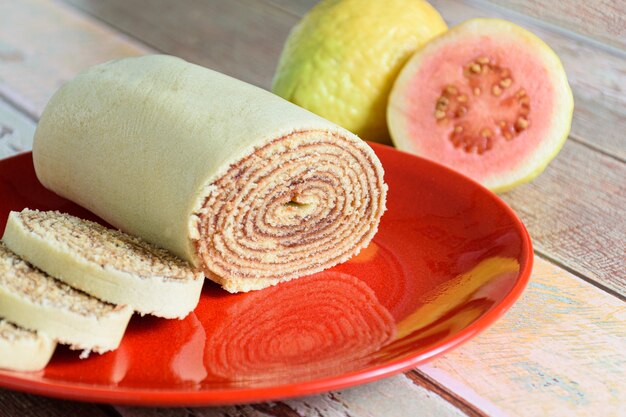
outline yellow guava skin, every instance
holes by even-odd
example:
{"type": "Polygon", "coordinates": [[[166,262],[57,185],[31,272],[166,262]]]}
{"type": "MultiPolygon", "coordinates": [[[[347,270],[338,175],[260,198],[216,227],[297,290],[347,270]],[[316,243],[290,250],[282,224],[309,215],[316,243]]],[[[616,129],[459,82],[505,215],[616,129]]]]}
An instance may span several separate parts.
{"type": "Polygon", "coordinates": [[[425,0],[324,0],[310,10],[292,30],[284,46],[273,81],[272,92],[353,132],[363,139],[381,143],[391,143],[386,118],[387,100],[393,84],[400,70],[416,50],[429,40],[447,30],[447,26],[440,14],[425,0]]]}

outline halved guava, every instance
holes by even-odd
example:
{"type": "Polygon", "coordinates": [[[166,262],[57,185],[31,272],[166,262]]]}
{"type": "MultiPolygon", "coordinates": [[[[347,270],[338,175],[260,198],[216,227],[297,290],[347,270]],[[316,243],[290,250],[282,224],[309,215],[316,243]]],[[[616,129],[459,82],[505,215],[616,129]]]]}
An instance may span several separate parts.
{"type": "Polygon", "coordinates": [[[538,37],[513,23],[498,19],[472,19],[437,37],[415,53],[402,70],[393,87],[387,111],[388,122],[393,142],[398,148],[441,163],[463,173],[495,191],[504,191],[536,177],[556,155],[563,145],[570,131],[573,109],[573,98],[564,69],[557,55],[538,37]]]}

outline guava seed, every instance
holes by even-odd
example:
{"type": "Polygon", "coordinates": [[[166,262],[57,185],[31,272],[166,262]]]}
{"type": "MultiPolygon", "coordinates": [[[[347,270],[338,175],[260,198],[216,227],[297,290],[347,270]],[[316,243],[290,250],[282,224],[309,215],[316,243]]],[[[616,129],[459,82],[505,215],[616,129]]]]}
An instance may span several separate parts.
{"type": "Polygon", "coordinates": [[[522,117],[519,117],[516,122],[516,128],[520,131],[525,130],[529,125],[529,124],[528,120],[522,117]]]}
{"type": "Polygon", "coordinates": [[[458,91],[456,87],[452,85],[450,85],[446,87],[445,92],[450,95],[453,96],[457,95],[458,93],[458,91]]]}
{"type": "Polygon", "coordinates": [[[463,66],[463,75],[466,83],[445,85],[435,103],[435,110],[434,115],[437,122],[447,126],[448,120],[455,122],[450,128],[449,139],[455,148],[461,149],[467,153],[475,153],[481,155],[493,148],[496,141],[511,141],[530,127],[530,98],[524,88],[508,90],[516,83],[509,69],[500,67],[494,59],[487,56],[480,56],[463,66]],[[479,126],[472,126],[472,100],[486,100],[489,106],[499,107],[493,113],[500,116],[492,120],[493,125],[479,126]],[[482,95],[482,91],[488,91],[492,94],[482,95]],[[466,119],[469,123],[461,122],[466,119]]]}

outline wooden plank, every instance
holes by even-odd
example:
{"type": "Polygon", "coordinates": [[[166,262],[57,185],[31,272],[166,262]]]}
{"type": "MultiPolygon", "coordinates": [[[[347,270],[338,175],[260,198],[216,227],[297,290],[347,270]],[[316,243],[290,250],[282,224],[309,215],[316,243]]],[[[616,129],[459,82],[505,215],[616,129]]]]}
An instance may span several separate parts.
{"type": "MultiPolygon", "coordinates": [[[[351,389],[319,395],[284,401],[268,403],[220,407],[209,407],[174,411],[168,417],[183,417],[187,416],[208,417],[320,417],[404,417],[419,409],[420,416],[445,417],[480,416],[484,414],[458,409],[437,394],[421,386],[413,384],[410,379],[403,375],[393,377],[351,389]]],[[[161,409],[130,407],[115,407],[123,417],[162,417],[161,409]]]]}
{"type": "Polygon", "coordinates": [[[536,181],[532,181],[501,196],[519,215],[530,232],[536,251],[623,296],[626,294],[626,270],[623,263],[626,257],[626,164],[599,153],[591,151],[583,145],[569,140],[556,159],[536,181]]]}
{"type": "MultiPolygon", "coordinates": [[[[589,145],[619,158],[626,157],[622,134],[626,129],[626,98],[618,94],[626,67],[626,60],[581,41],[575,41],[532,23],[529,27],[549,42],[562,56],[576,93],[577,104],[573,130],[576,139],[588,147],[569,142],[563,152],[537,180],[504,196],[505,200],[521,213],[529,228],[539,250],[544,255],[622,295],[626,294],[626,280],[622,266],[624,256],[623,243],[626,232],[626,227],[615,228],[615,224],[623,224],[624,190],[622,179],[625,171],[624,165],[590,150],[589,145]],[[583,71],[588,64],[587,57],[598,63],[599,71],[583,71]]],[[[171,48],[171,37],[185,43],[187,30],[174,29],[168,21],[187,21],[194,14],[206,15],[199,26],[193,19],[187,27],[190,33],[204,33],[206,44],[214,43],[206,28],[219,25],[219,21],[209,21],[211,14],[202,12],[203,8],[191,2],[187,8],[181,7],[166,14],[156,7],[150,12],[144,12],[145,0],[98,2],[91,0],[70,0],[90,13],[109,22],[117,22],[136,37],[154,42],[164,42],[167,48],[171,48]],[[153,27],[160,27],[158,31],[148,30],[153,27]],[[140,22],[150,22],[144,28],[140,22]],[[143,10],[140,15],[135,10],[143,10]],[[169,16],[165,21],[163,15],[169,16]]],[[[248,21],[265,20],[268,15],[274,16],[269,25],[252,29],[265,32],[264,41],[280,45],[288,27],[296,20],[293,16],[301,11],[303,1],[289,13],[281,11],[290,5],[285,2],[278,7],[272,2],[272,8],[262,7],[257,3],[249,3],[245,10],[240,8],[238,3],[229,2],[224,8],[228,8],[229,19],[236,20],[234,16],[258,15],[255,19],[247,17],[248,21]]],[[[434,4],[449,22],[455,24],[467,18],[485,14],[484,10],[475,6],[449,0],[434,0],[434,4]]],[[[245,75],[239,67],[245,63],[223,55],[220,68],[236,76],[245,75]]],[[[269,80],[272,71],[271,64],[266,60],[250,65],[259,72],[257,81],[269,80]]],[[[244,38],[233,45],[235,51],[254,50],[257,46],[244,38]]],[[[200,50],[184,50],[199,59],[205,53],[200,50]]],[[[244,28],[231,29],[232,36],[237,36],[244,28]]],[[[221,31],[214,39],[223,41],[225,34],[221,31]]],[[[487,15],[502,15],[497,11],[489,10],[487,15]]]]}
{"type": "Polygon", "coordinates": [[[592,1],[566,0],[555,1],[533,0],[492,0],[490,1],[504,7],[516,10],[520,12],[594,38],[602,42],[621,48],[626,48],[626,2],[619,0],[596,0],[592,1]]]}
{"type": "Polygon", "coordinates": [[[290,13],[297,17],[301,17],[320,1],[317,0],[264,0],[264,1],[290,13]]]}
{"type": "Polygon", "coordinates": [[[452,406],[453,402],[445,401],[431,389],[427,389],[420,385],[412,384],[404,374],[359,387],[329,394],[296,400],[285,401],[286,403],[300,415],[305,417],[334,416],[373,417],[377,416],[394,417],[404,417],[419,410],[420,416],[482,416],[474,411],[468,415],[467,410],[475,411],[469,408],[456,408],[452,406]],[[402,392],[401,397],[397,392],[402,392]]]}
{"type": "Polygon", "coordinates": [[[118,415],[111,406],[98,406],[91,404],[54,399],[21,393],[0,389],[0,417],[54,417],[77,416],[104,417],[114,417],[118,415]]]}
{"type": "MultiPolygon", "coordinates": [[[[577,140],[616,157],[621,160],[626,160],[626,150],[622,132],[626,131],[626,96],[623,91],[626,80],[626,52],[622,50],[602,48],[597,44],[579,37],[575,37],[552,26],[509,10],[494,6],[488,2],[477,0],[464,1],[448,0],[430,0],[431,4],[439,11],[451,27],[471,18],[480,17],[497,17],[510,20],[527,28],[539,36],[554,49],[561,59],[566,70],[575,98],[575,105],[572,136],[577,140]]],[[[316,3],[316,0],[263,0],[295,16],[301,16],[316,3]]],[[[540,8],[561,7],[563,2],[537,2],[540,8]]],[[[587,2],[581,7],[596,8],[595,2],[587,2]]],[[[495,0],[506,2],[526,3],[516,0],[495,0]]],[[[570,8],[573,13],[578,13],[578,6],[570,8]]],[[[626,11],[622,10],[620,19],[624,19],[626,11]]],[[[626,30],[626,26],[622,25],[622,31],[626,30]]],[[[582,4],[573,0],[567,1],[582,4]]],[[[71,0],[81,2],[86,0],[71,0]]]]}
{"type": "Polygon", "coordinates": [[[72,78],[80,71],[90,66],[116,58],[141,54],[149,50],[123,35],[111,31],[101,25],[91,23],[70,7],[43,0],[4,1],[0,7],[0,94],[12,101],[32,115],[40,114],[50,96],[66,81],[72,78]]]}
{"type": "Polygon", "coordinates": [[[17,111],[2,99],[0,99],[0,159],[30,150],[32,147],[32,143],[35,127],[34,121],[23,114],[17,111]]]}
{"type": "Polygon", "coordinates": [[[233,0],[226,2],[218,0],[187,0],[174,4],[167,0],[116,0],[104,2],[96,0],[67,0],[67,2],[150,45],[165,53],[172,54],[265,88],[269,88],[276,64],[291,25],[295,22],[295,17],[271,5],[252,0],[233,0]]]}
{"type": "Polygon", "coordinates": [[[541,259],[535,258],[535,267],[532,279],[526,292],[508,314],[491,328],[464,346],[419,369],[484,410],[483,404],[493,404],[506,415],[525,416],[570,416],[575,415],[618,416],[623,414],[626,397],[626,307],[624,303],[541,259]]]}

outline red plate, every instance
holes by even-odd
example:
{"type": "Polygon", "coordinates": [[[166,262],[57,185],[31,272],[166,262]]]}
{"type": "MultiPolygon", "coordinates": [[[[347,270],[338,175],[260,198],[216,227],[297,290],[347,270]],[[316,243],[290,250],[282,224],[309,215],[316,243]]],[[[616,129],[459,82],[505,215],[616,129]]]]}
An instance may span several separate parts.
{"type": "MultiPolygon", "coordinates": [[[[183,321],[134,316],[118,351],[79,360],[77,353],[60,346],[46,369],[35,373],[0,372],[0,386],[35,393],[77,400],[144,405],[212,405],[277,399],[343,388],[388,376],[414,367],[465,342],[489,326],[510,307],[523,291],[531,272],[533,255],[528,233],[513,211],[492,193],[463,176],[437,164],[379,145],[372,145],[384,165],[389,189],[388,208],[373,243],[354,259],[330,270],[254,293],[231,295],[207,281],[198,308],[183,321]]],[[[54,209],[93,219],[92,214],[44,189],[36,179],[30,153],[0,161],[0,232],[10,211],[25,208],[54,209]]]]}

